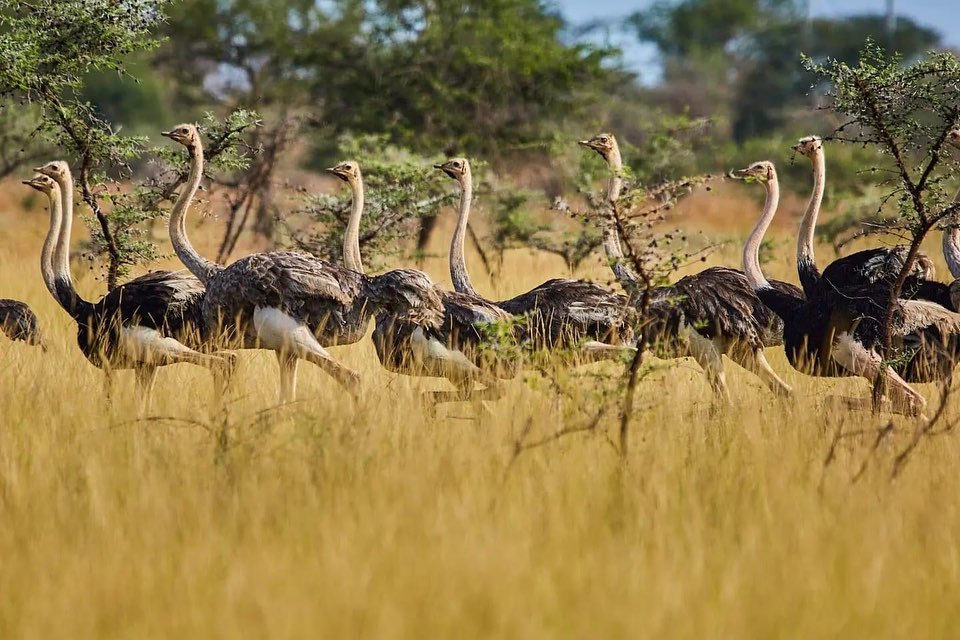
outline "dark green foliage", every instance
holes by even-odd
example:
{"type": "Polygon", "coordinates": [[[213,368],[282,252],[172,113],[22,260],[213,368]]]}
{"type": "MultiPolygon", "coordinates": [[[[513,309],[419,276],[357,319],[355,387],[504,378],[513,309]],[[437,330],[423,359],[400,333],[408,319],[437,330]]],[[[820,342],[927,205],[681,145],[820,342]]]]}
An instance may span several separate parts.
{"type": "MultiPolygon", "coordinates": [[[[501,153],[505,147],[542,139],[552,126],[597,100],[596,90],[613,74],[603,67],[611,52],[562,40],[563,22],[540,0],[378,0],[371,2],[344,0],[320,3],[309,0],[200,0],[175,5],[170,9],[169,44],[160,51],[159,63],[177,77],[195,101],[212,67],[222,71],[211,97],[237,104],[256,104],[257,110],[303,108],[319,133],[318,145],[344,132],[386,134],[391,142],[424,153],[501,153]]],[[[323,161],[332,161],[333,150],[326,147],[323,161]]]]}
{"type": "Polygon", "coordinates": [[[552,14],[542,0],[382,0],[373,3],[366,22],[372,29],[348,60],[354,71],[341,68],[319,77],[318,93],[329,107],[329,117],[336,126],[361,131],[384,130],[395,140],[416,149],[441,149],[447,154],[504,152],[504,147],[541,139],[551,125],[573,114],[596,97],[590,95],[608,75],[602,66],[610,52],[562,42],[563,20],[552,14]]]}
{"type": "MultiPolygon", "coordinates": [[[[880,15],[851,17],[841,20],[820,18],[805,24],[793,20],[776,23],[751,35],[743,50],[744,59],[734,106],[733,135],[737,141],[768,133],[783,126],[790,116],[789,109],[803,104],[805,94],[809,91],[810,79],[798,63],[801,51],[814,60],[836,59],[851,64],[856,63],[864,41],[871,36],[884,33],[886,20],[880,15]]],[[[934,30],[920,26],[908,18],[900,18],[889,51],[897,51],[907,60],[913,59],[934,46],[940,39],[934,30]]]]}
{"type": "Polygon", "coordinates": [[[664,64],[665,83],[657,90],[661,100],[675,109],[690,107],[696,115],[716,117],[729,122],[731,139],[739,143],[783,129],[802,111],[809,108],[810,79],[799,63],[802,52],[816,60],[835,59],[854,64],[865,39],[882,37],[889,50],[899,52],[908,60],[914,59],[940,42],[937,33],[904,17],[898,18],[895,31],[888,34],[886,18],[880,15],[863,15],[840,18],[807,18],[807,5],[800,0],[660,0],[647,9],[634,14],[630,22],[640,40],[654,44],[660,53],[664,64]]]}
{"type": "Polygon", "coordinates": [[[640,39],[655,44],[664,55],[674,57],[686,57],[699,53],[726,49],[730,43],[748,33],[761,29],[772,20],[795,18],[799,15],[799,4],[794,0],[659,0],[650,7],[631,16],[630,21],[640,39]]]}
{"type": "Polygon", "coordinates": [[[0,179],[9,176],[25,167],[35,166],[50,155],[50,146],[40,134],[38,128],[41,122],[39,109],[34,105],[4,99],[0,104],[0,179]]]}
{"type": "Polygon", "coordinates": [[[163,90],[156,76],[143,60],[133,58],[126,66],[127,73],[121,74],[111,71],[104,71],[92,73],[86,76],[81,98],[91,103],[102,118],[114,124],[117,129],[121,127],[133,132],[153,132],[158,124],[171,122],[173,118],[162,94],[163,90]]]}

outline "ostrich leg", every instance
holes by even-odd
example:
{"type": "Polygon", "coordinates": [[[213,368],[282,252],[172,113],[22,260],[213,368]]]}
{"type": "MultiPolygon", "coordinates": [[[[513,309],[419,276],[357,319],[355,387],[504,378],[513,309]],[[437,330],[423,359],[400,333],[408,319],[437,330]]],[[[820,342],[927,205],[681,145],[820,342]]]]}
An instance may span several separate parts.
{"type": "Polygon", "coordinates": [[[886,377],[886,385],[895,411],[915,416],[921,415],[926,403],[925,398],[916,391],[891,368],[884,365],[879,354],[866,348],[848,333],[840,333],[836,339],[830,355],[840,366],[854,374],[864,377],[874,384],[880,375],[886,377]]]}
{"type": "Polygon", "coordinates": [[[732,403],[726,381],[724,368],[721,354],[714,342],[701,335],[691,328],[685,326],[681,331],[681,335],[684,339],[688,352],[698,363],[703,369],[710,383],[716,397],[728,405],[732,403]]]}
{"type": "Polygon", "coordinates": [[[156,378],[157,366],[153,364],[141,364],[134,369],[137,390],[138,414],[141,418],[145,417],[149,412],[156,378]]]}
{"type": "Polygon", "coordinates": [[[279,351],[276,353],[278,361],[280,376],[280,393],[281,403],[289,403],[295,401],[297,376],[298,358],[287,351],[279,351]]]}
{"type": "Polygon", "coordinates": [[[762,349],[753,349],[745,346],[741,348],[734,348],[729,355],[735,362],[761,379],[774,394],[783,397],[790,397],[794,394],[792,388],[782,380],[769,364],[762,349]]]}

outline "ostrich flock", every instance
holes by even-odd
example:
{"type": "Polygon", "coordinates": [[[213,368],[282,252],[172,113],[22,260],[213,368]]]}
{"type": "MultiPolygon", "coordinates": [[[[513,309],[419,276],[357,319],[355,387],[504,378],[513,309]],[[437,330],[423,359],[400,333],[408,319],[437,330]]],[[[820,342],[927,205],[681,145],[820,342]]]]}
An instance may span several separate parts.
{"type": "MultiPolygon", "coordinates": [[[[762,160],[733,174],[762,184],[767,194],[762,213],[743,249],[743,270],[716,266],[650,291],[626,260],[613,214],[624,184],[622,159],[615,136],[604,133],[578,143],[599,153],[611,168],[602,238],[607,257],[624,295],[589,281],[556,278],[509,300],[487,300],[473,287],[463,251],[473,193],[469,161],[459,157],[435,166],[460,185],[459,217],[450,247],[449,264],[454,292],[439,287],[421,270],[402,268],[375,275],[366,274],[360,254],[359,229],[365,203],[361,167],[350,160],[328,170],[351,187],[352,205],[343,240],[343,264],[335,264],[300,252],[276,251],[248,255],[226,266],[211,262],[196,252],[187,235],[186,214],[203,178],[204,154],[197,127],[186,123],[162,134],[188,149],[191,170],[168,218],[171,243],[187,271],[156,271],[128,281],[94,303],[81,298],[71,278],[70,250],[74,186],[68,164],[58,160],[43,166],[25,184],[49,198],[49,227],[41,251],[41,275],[48,291],[77,325],[79,347],[88,360],[105,372],[108,397],[114,370],[133,369],[142,411],[147,409],[158,367],[188,362],[211,369],[218,395],[227,388],[238,348],[274,350],[278,360],[280,402],[295,399],[297,365],[301,359],[319,366],[354,396],[360,392],[360,377],[329,354],[326,347],[360,342],[373,319],[373,341],[381,364],[391,372],[448,379],[457,390],[430,394],[434,402],[497,399],[504,383],[522,371],[525,351],[555,352],[569,366],[633,354],[642,331],[661,357],[694,357],[718,397],[728,400],[723,354],[758,377],[778,396],[793,394],[766,360],[764,348],[783,345],[790,365],[813,376],[862,376],[872,382],[884,378],[891,409],[911,415],[920,415],[926,402],[910,383],[949,381],[960,340],[960,229],[945,230],[942,249],[955,282],[946,284],[933,280],[931,259],[921,254],[892,310],[889,292],[907,257],[904,248],[873,248],[840,258],[820,271],[814,258],[814,233],[826,182],[823,142],[817,137],[802,138],[794,148],[812,162],[813,189],[798,232],[797,265],[801,287],[765,278],[758,258],[762,240],[778,208],[779,184],[774,163],[762,160]],[[879,353],[887,314],[893,318],[893,343],[903,354],[892,363],[884,363],[879,353]],[[499,328],[526,349],[504,348],[491,338],[499,328]]],[[[35,314],[22,302],[0,299],[0,328],[9,338],[45,347],[35,314]]],[[[960,149],[960,127],[949,134],[948,141],[960,149]]]]}

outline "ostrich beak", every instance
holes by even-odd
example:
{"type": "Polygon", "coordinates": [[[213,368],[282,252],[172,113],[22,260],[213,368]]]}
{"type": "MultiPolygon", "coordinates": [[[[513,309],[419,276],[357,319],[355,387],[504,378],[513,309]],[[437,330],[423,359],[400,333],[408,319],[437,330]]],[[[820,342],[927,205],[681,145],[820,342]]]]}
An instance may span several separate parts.
{"type": "Polygon", "coordinates": [[[592,147],[592,145],[590,140],[579,140],[576,144],[586,147],[592,147]]]}
{"type": "Polygon", "coordinates": [[[730,170],[727,176],[733,179],[745,179],[751,176],[747,169],[740,169],[738,170],[730,170]]]}
{"type": "Polygon", "coordinates": [[[444,170],[444,164],[435,164],[434,163],[433,168],[441,170],[444,170]]]}
{"type": "Polygon", "coordinates": [[[160,134],[165,137],[172,138],[173,138],[173,131],[171,130],[169,131],[161,131],[160,134]]]}

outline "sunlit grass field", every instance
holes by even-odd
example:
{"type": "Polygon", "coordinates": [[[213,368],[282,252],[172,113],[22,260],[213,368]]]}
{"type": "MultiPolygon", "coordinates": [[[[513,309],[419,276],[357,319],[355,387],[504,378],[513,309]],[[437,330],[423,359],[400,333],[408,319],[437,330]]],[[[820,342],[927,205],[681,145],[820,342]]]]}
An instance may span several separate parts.
{"type": "MultiPolygon", "coordinates": [[[[779,351],[770,349],[771,362],[797,392],[795,401],[779,402],[754,378],[727,362],[734,407],[717,406],[698,367],[689,359],[642,380],[627,461],[614,449],[616,415],[605,418],[598,432],[568,436],[510,459],[522,433],[531,442],[582,419],[573,401],[560,401],[536,373],[510,384],[505,399],[489,405],[490,415],[474,421],[469,405],[444,406],[430,418],[418,395],[444,383],[413,380],[382,372],[370,342],[331,350],[365,377],[363,399],[354,402],[317,369],[301,364],[298,403],[277,409],[276,363],[269,353],[243,353],[234,392],[222,412],[210,415],[211,381],[206,371],[186,365],[161,369],[150,419],[138,422],[131,374],[121,374],[115,406],[106,406],[100,374],[78,352],[73,325],[44,291],[36,266],[45,214],[38,205],[32,212],[0,217],[0,296],[26,300],[37,310],[51,345],[50,352],[0,342],[0,638],[955,638],[960,620],[960,434],[926,438],[896,480],[890,479],[893,457],[906,446],[917,421],[895,417],[896,431],[870,451],[887,417],[828,410],[827,394],[867,394],[863,381],[816,381],[793,372],[779,351]],[[824,465],[839,430],[871,432],[839,440],[831,465],[824,465]]],[[[482,291],[493,298],[518,293],[564,271],[557,260],[516,250],[508,254],[498,283],[472,267],[482,291]]],[[[795,281],[791,260],[794,219],[785,219],[778,233],[770,275],[795,281]]],[[[740,239],[755,216],[745,200],[745,213],[732,214],[723,237],[740,239]]],[[[738,265],[740,247],[734,242],[711,256],[710,263],[738,265]]],[[[437,256],[423,265],[439,282],[447,282],[444,259],[437,256]]],[[[80,273],[79,286],[91,299],[103,286],[80,273]]],[[[608,280],[599,259],[580,275],[608,280]]],[[[607,363],[584,371],[617,374],[619,366],[607,363]]],[[[935,405],[936,388],[923,390],[935,405]]]]}

